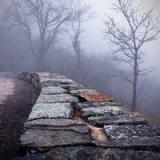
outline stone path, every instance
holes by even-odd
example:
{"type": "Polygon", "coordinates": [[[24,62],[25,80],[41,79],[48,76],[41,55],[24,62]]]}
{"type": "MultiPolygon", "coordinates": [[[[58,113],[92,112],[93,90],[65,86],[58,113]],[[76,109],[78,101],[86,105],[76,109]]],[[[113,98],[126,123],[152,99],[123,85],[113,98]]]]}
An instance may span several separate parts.
{"type": "Polygon", "coordinates": [[[38,160],[42,159],[49,160],[106,160],[111,159],[120,160],[131,160],[129,159],[138,160],[156,160],[160,159],[160,128],[149,124],[147,121],[138,114],[133,114],[126,110],[119,104],[114,101],[110,96],[103,95],[94,90],[85,88],[84,86],[80,85],[64,76],[48,73],[39,73],[41,87],[43,88],[25,124],[25,131],[21,138],[21,143],[22,149],[26,151],[26,155],[23,157],[17,157],[17,160],[38,160]]]}
{"type": "Polygon", "coordinates": [[[20,140],[20,136],[23,132],[23,128],[24,124],[31,110],[32,105],[34,101],[35,93],[32,85],[28,84],[28,83],[21,80],[16,79],[6,78],[0,77],[0,160],[8,160],[13,159],[13,158],[17,153],[20,143],[19,138],[20,140]]]}

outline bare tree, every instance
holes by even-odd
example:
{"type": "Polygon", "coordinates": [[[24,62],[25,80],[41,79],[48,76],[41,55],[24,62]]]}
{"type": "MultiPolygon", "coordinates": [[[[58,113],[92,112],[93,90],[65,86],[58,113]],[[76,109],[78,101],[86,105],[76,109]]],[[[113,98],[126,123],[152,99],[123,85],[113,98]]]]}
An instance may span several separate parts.
{"type": "Polygon", "coordinates": [[[72,1],[73,0],[11,0],[11,2],[10,6],[7,11],[7,15],[10,23],[11,23],[12,27],[15,26],[19,26],[23,31],[28,39],[29,45],[32,53],[35,57],[37,59],[38,65],[38,70],[43,64],[43,60],[46,55],[47,55],[48,51],[51,46],[56,44],[58,35],[63,32],[63,28],[65,24],[73,19],[73,8],[71,7],[72,1]],[[36,46],[34,42],[34,38],[38,41],[38,45],[36,46]]]}
{"type": "Polygon", "coordinates": [[[117,3],[114,3],[114,9],[117,13],[122,15],[125,21],[118,22],[118,19],[117,22],[113,16],[108,16],[106,17],[104,33],[104,34],[108,40],[109,39],[116,48],[114,52],[115,58],[116,61],[124,63],[130,66],[132,76],[126,76],[126,74],[122,74],[125,76],[123,78],[132,85],[133,90],[132,101],[132,111],[136,110],[137,104],[137,87],[139,79],[139,76],[143,76],[150,72],[152,68],[143,68],[141,64],[145,62],[145,59],[146,53],[142,51],[142,49],[145,44],[155,40],[160,32],[160,24],[159,19],[156,19],[153,14],[154,9],[146,10],[145,11],[144,7],[138,7],[137,8],[134,0],[117,0],[117,3]]]}
{"type": "Polygon", "coordinates": [[[76,70],[77,74],[79,72],[81,65],[81,60],[83,52],[81,44],[82,44],[81,39],[82,34],[85,30],[83,28],[84,23],[88,21],[89,20],[94,17],[94,14],[91,9],[89,5],[84,5],[86,4],[82,5],[83,4],[79,1],[78,0],[75,6],[74,5],[75,11],[75,21],[72,22],[72,27],[71,31],[72,29],[71,37],[72,45],[77,57],[76,70]]]}

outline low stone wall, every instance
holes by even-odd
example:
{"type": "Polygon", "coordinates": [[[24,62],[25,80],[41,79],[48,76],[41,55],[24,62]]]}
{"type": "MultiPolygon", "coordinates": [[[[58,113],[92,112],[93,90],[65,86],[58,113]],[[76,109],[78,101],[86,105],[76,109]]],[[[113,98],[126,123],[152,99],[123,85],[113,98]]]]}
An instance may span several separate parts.
{"type": "Polygon", "coordinates": [[[124,110],[124,108],[115,102],[114,99],[109,96],[101,94],[95,90],[91,89],[87,89],[83,86],[64,76],[58,74],[48,73],[39,73],[17,72],[9,73],[11,72],[5,72],[0,74],[1,77],[16,78],[23,80],[33,85],[36,91],[38,98],[25,124],[25,131],[21,137],[21,146],[26,152],[30,154],[20,158],[22,160],[30,159],[47,160],[51,159],[66,160],[91,160],[106,160],[111,159],[126,160],[124,159],[146,160],[147,158],[151,160],[160,159],[160,128],[149,124],[144,118],[137,114],[135,115],[128,111],[124,110]]]}
{"type": "Polygon", "coordinates": [[[128,111],[124,110],[124,108],[115,102],[114,99],[107,95],[103,95],[92,89],[87,89],[83,86],[64,76],[51,73],[39,73],[35,74],[27,73],[19,73],[18,77],[31,83],[41,92],[25,124],[25,131],[21,138],[21,144],[23,149],[30,153],[29,155],[24,157],[24,159],[40,159],[76,160],[101,160],[116,159],[120,160],[129,159],[146,160],[146,157],[151,160],[160,159],[160,128],[148,124],[144,118],[137,114],[136,116],[128,111]]]}

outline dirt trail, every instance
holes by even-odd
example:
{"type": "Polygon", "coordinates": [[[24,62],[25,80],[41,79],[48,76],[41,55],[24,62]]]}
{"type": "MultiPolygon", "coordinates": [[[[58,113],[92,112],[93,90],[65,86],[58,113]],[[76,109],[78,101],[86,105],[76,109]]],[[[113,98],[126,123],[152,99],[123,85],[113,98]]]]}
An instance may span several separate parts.
{"type": "Polygon", "coordinates": [[[32,107],[35,100],[35,91],[32,85],[24,81],[16,79],[4,78],[0,77],[0,160],[12,160],[18,150],[20,142],[19,141],[20,135],[22,134],[23,130],[23,125],[27,118],[30,112],[32,107]]]}

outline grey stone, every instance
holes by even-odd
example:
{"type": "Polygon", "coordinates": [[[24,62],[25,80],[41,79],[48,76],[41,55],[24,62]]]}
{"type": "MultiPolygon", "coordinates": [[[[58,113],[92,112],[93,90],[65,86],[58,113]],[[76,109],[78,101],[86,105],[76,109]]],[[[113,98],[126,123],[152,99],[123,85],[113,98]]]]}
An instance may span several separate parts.
{"type": "Polygon", "coordinates": [[[105,125],[105,130],[107,134],[111,136],[111,142],[105,145],[108,146],[114,146],[114,147],[118,146],[122,148],[125,147],[130,147],[142,149],[147,148],[151,149],[160,148],[160,129],[156,127],[154,127],[150,125],[119,125],[121,126],[115,125],[105,125]]]}
{"type": "Polygon", "coordinates": [[[68,90],[69,91],[77,89],[83,88],[83,86],[76,83],[66,84],[62,83],[59,85],[63,88],[68,90]]]}
{"type": "Polygon", "coordinates": [[[40,78],[46,77],[50,77],[52,73],[46,72],[38,72],[40,73],[36,73],[38,74],[40,78]]]}
{"type": "Polygon", "coordinates": [[[25,123],[25,127],[33,127],[38,125],[39,126],[46,126],[61,127],[67,127],[71,126],[84,125],[84,123],[76,120],[68,119],[36,119],[38,120],[29,121],[25,123]]]}
{"type": "Polygon", "coordinates": [[[65,78],[61,79],[61,78],[58,79],[59,78],[55,79],[61,83],[59,84],[72,84],[77,83],[72,80],[68,78],[63,79],[65,78]]]}
{"type": "Polygon", "coordinates": [[[156,160],[160,159],[160,154],[155,152],[149,151],[140,151],[128,150],[110,149],[106,149],[95,147],[67,147],[63,148],[62,147],[58,148],[55,148],[53,149],[49,152],[44,155],[44,160],[156,160]]]}
{"type": "Polygon", "coordinates": [[[67,118],[71,117],[73,110],[72,112],[72,108],[70,104],[68,103],[59,103],[49,104],[45,104],[41,103],[43,104],[36,104],[32,109],[32,111],[30,115],[29,116],[28,121],[35,119],[50,118],[67,118]]]}
{"type": "Polygon", "coordinates": [[[98,92],[98,91],[91,89],[76,89],[78,90],[74,90],[70,91],[72,95],[73,94],[86,93],[88,93],[93,94],[93,93],[97,94],[98,92]]]}
{"type": "Polygon", "coordinates": [[[118,115],[122,113],[122,111],[120,107],[116,106],[103,106],[101,107],[92,107],[84,108],[82,109],[83,115],[87,117],[91,116],[104,115],[104,114],[109,112],[113,114],[114,115],[118,115]]]}
{"type": "Polygon", "coordinates": [[[98,107],[101,106],[101,107],[104,106],[109,106],[107,105],[112,106],[117,106],[122,107],[122,105],[118,102],[115,101],[111,102],[93,102],[94,105],[98,107]]]}
{"type": "Polygon", "coordinates": [[[47,79],[67,79],[66,76],[61,75],[52,73],[44,72],[40,72],[38,73],[37,73],[41,80],[44,79],[42,80],[47,79]]]}
{"type": "Polygon", "coordinates": [[[28,155],[21,157],[23,156],[16,157],[15,160],[44,160],[44,157],[42,153],[39,153],[35,154],[26,154],[28,155]]]}
{"type": "Polygon", "coordinates": [[[37,101],[37,103],[56,103],[63,102],[61,103],[68,102],[78,102],[78,99],[77,98],[72,96],[69,94],[59,94],[57,95],[40,95],[37,101]]]}
{"type": "Polygon", "coordinates": [[[25,128],[28,129],[34,128],[35,129],[55,130],[58,130],[71,131],[71,130],[77,132],[84,134],[88,133],[88,128],[86,124],[76,120],[66,119],[39,119],[37,120],[29,121],[25,123],[25,128]]]}
{"type": "Polygon", "coordinates": [[[64,88],[58,87],[44,87],[43,89],[42,87],[41,95],[49,95],[62,94],[66,93],[66,90],[62,89],[64,88]]]}
{"type": "Polygon", "coordinates": [[[59,82],[55,80],[51,80],[53,79],[49,80],[51,79],[46,80],[46,78],[43,82],[41,79],[41,84],[42,88],[45,87],[55,86],[59,86],[59,82]]]}
{"type": "Polygon", "coordinates": [[[120,125],[127,125],[131,124],[134,125],[141,124],[145,124],[147,123],[144,118],[140,117],[135,117],[123,114],[121,115],[115,116],[111,114],[113,113],[109,112],[108,111],[108,115],[106,114],[105,114],[102,116],[94,116],[88,117],[88,121],[93,124],[95,125],[99,124],[100,125],[110,125],[114,124],[117,125],[115,124],[120,125]]]}
{"type": "Polygon", "coordinates": [[[89,134],[81,134],[76,132],[70,131],[58,130],[60,131],[52,130],[48,130],[28,129],[21,137],[21,142],[22,146],[34,148],[48,148],[57,146],[68,145],[85,144],[89,143],[90,139],[90,138],[89,134]]]}

